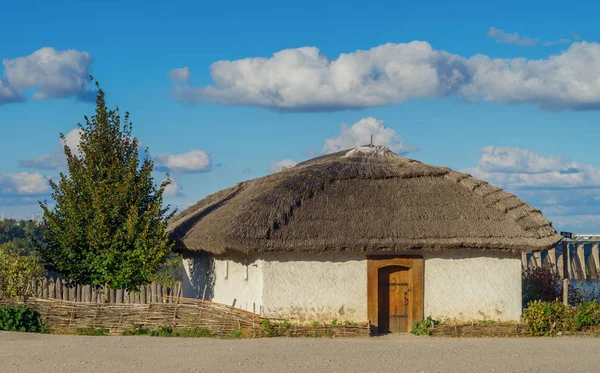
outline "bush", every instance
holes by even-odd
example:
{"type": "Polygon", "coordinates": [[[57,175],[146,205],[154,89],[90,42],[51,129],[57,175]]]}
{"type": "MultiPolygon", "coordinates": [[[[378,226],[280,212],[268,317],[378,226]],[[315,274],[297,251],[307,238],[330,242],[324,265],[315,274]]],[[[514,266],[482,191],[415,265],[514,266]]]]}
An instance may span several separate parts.
{"type": "Polygon", "coordinates": [[[0,306],[0,330],[8,331],[31,332],[40,332],[43,327],[39,315],[36,311],[24,306],[0,306]]]}
{"type": "Polygon", "coordinates": [[[412,328],[411,333],[417,335],[431,335],[433,332],[434,325],[438,325],[440,323],[439,321],[434,319],[430,316],[429,315],[426,319],[418,321],[414,323],[412,328]]]}
{"type": "Polygon", "coordinates": [[[576,325],[579,330],[584,330],[587,328],[596,326],[600,325],[600,304],[594,301],[588,301],[580,304],[577,308],[577,312],[575,317],[575,321],[576,325]]]}
{"type": "Polygon", "coordinates": [[[567,332],[576,330],[576,325],[575,321],[576,309],[570,306],[566,306],[561,302],[545,302],[536,301],[529,303],[524,312],[524,319],[527,324],[527,329],[533,336],[548,336],[555,335],[559,332],[567,332]]]}
{"type": "MultiPolygon", "coordinates": [[[[524,270],[522,274],[522,301],[525,306],[533,301],[552,302],[562,299],[562,293],[563,287],[562,276],[558,273],[547,267],[538,267],[524,270]]],[[[583,301],[585,297],[574,281],[569,281],[569,291],[568,302],[572,305],[576,305],[583,301]]]]}
{"type": "Polygon", "coordinates": [[[22,256],[11,251],[7,245],[0,245],[0,299],[17,297],[22,298],[32,295],[31,283],[31,279],[37,276],[41,273],[42,267],[36,256],[22,256]]]}

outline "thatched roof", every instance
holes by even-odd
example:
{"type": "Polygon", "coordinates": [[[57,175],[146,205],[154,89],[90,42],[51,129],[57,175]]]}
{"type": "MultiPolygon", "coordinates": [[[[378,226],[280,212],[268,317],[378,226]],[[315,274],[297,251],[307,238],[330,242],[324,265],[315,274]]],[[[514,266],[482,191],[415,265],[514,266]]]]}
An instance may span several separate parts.
{"type": "Polygon", "coordinates": [[[467,248],[529,251],[549,249],[561,239],[541,212],[508,192],[465,174],[443,167],[433,166],[398,156],[386,149],[362,147],[357,149],[318,157],[264,177],[240,183],[235,186],[210,195],[173,218],[169,225],[170,235],[178,250],[202,250],[217,254],[230,250],[243,252],[268,251],[322,252],[327,251],[403,251],[415,249],[436,250],[467,248]]]}

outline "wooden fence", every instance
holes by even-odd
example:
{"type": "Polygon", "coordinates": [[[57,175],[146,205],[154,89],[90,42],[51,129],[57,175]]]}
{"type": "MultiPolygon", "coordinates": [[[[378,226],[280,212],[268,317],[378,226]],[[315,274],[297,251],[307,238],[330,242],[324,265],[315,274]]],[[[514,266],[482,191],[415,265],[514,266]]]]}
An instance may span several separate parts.
{"type": "MultiPolygon", "coordinates": [[[[31,293],[33,297],[41,299],[55,299],[74,302],[104,303],[104,289],[97,289],[93,288],[89,285],[79,285],[69,286],[65,285],[61,279],[35,278],[31,280],[31,293]]],[[[142,286],[139,292],[130,292],[126,290],[116,289],[109,289],[109,296],[108,303],[115,304],[136,304],[159,303],[172,303],[176,301],[176,298],[181,297],[182,288],[181,283],[177,282],[173,287],[162,286],[160,283],[153,282],[153,283],[142,286]]]]}
{"type": "MultiPolygon", "coordinates": [[[[598,241],[578,242],[567,242],[569,249],[569,264],[567,269],[569,278],[578,281],[596,281],[600,280],[600,244],[598,241]]],[[[522,263],[523,269],[541,267],[547,267],[557,271],[561,274],[563,273],[563,254],[562,243],[559,243],[555,248],[542,252],[522,253],[522,263]]]]}

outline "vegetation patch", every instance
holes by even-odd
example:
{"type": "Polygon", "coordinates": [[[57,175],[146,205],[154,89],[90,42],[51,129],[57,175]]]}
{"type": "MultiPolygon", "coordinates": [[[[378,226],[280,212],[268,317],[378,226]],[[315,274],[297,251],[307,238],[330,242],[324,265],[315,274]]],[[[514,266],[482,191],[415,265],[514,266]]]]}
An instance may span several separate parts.
{"type": "Polygon", "coordinates": [[[7,331],[30,332],[43,332],[46,328],[42,323],[38,312],[25,306],[0,306],[0,330],[7,331]]]}
{"type": "Polygon", "coordinates": [[[439,321],[434,319],[430,316],[422,320],[418,321],[414,323],[412,328],[411,333],[417,335],[432,335],[435,325],[439,325],[440,323],[439,321]]]}
{"type": "Polygon", "coordinates": [[[75,334],[79,335],[92,336],[107,336],[109,333],[109,329],[101,326],[100,327],[96,327],[80,328],[75,329],[75,334]]]}

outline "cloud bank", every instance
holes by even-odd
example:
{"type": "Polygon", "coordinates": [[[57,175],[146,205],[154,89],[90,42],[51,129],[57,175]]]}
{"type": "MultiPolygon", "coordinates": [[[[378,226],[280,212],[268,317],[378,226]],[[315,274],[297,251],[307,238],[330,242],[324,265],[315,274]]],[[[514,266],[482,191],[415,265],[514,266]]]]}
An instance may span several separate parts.
{"type": "Polygon", "coordinates": [[[454,96],[467,101],[482,101],[509,104],[533,104],[545,110],[600,110],[600,43],[576,42],[563,52],[544,59],[532,60],[523,58],[499,59],[483,55],[466,57],[434,49],[428,42],[414,41],[409,43],[385,44],[369,49],[342,54],[333,60],[314,47],[281,50],[269,58],[256,57],[230,61],[219,61],[212,64],[210,70],[214,84],[203,87],[190,85],[190,68],[175,69],[169,74],[173,80],[173,91],[181,103],[194,104],[207,101],[230,105],[256,106],[281,111],[326,111],[354,109],[399,104],[413,99],[454,96]]]}
{"type": "Polygon", "coordinates": [[[575,162],[565,158],[548,155],[541,155],[536,152],[518,148],[489,146],[482,149],[478,165],[473,168],[462,170],[476,177],[509,190],[538,208],[554,222],[554,226],[559,229],[570,229],[578,231],[600,231],[597,223],[600,219],[600,167],[575,162]]]}

